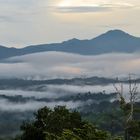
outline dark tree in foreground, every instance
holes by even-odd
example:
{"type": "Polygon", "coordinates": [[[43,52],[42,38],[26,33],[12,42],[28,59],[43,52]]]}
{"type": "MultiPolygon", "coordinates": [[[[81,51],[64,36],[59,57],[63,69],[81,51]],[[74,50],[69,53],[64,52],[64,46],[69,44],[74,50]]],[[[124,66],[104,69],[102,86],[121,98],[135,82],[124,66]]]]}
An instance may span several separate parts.
{"type": "Polygon", "coordinates": [[[95,140],[107,140],[108,138],[108,133],[105,132],[97,129],[97,128],[90,124],[86,122],[82,121],[81,117],[79,113],[75,111],[70,111],[66,109],[66,108],[62,106],[57,106],[59,107],[56,107],[52,110],[46,107],[43,108],[38,110],[36,114],[35,112],[35,117],[34,121],[24,123],[21,127],[21,129],[23,133],[18,139],[23,140],[95,140]]]}

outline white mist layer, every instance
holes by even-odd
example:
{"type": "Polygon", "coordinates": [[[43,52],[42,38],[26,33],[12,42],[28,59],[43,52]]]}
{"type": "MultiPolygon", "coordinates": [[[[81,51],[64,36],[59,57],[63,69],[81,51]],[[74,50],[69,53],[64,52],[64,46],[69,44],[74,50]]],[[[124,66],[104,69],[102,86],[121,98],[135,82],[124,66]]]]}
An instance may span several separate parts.
{"type": "MultiPolygon", "coordinates": [[[[24,102],[12,102],[2,97],[0,99],[0,110],[3,111],[33,111],[45,106],[51,107],[51,108],[55,106],[62,105],[66,106],[68,108],[74,109],[78,107],[81,107],[86,104],[90,104],[92,101],[87,100],[86,102],[80,101],[71,101],[73,100],[65,101],[61,100],[57,101],[54,100],[64,96],[71,96],[80,94],[84,94],[88,92],[91,92],[91,94],[95,94],[96,93],[105,91],[106,94],[116,92],[113,86],[114,85],[100,86],[81,86],[63,85],[48,85],[47,87],[46,85],[46,90],[42,92],[33,91],[13,90],[0,90],[0,95],[4,95],[10,97],[22,96],[24,98],[30,98],[35,97],[31,100],[28,100],[24,102]],[[49,102],[45,101],[37,101],[33,99],[45,99],[43,98],[50,99],[50,101],[49,102]]],[[[123,89],[124,87],[124,96],[127,101],[129,101],[129,88],[127,84],[124,84],[123,89]]],[[[109,100],[112,101],[119,99],[119,97],[116,98],[109,100]]],[[[115,85],[119,88],[117,89],[120,89],[120,85],[115,85]]]]}
{"type": "Polygon", "coordinates": [[[50,102],[48,103],[46,102],[32,101],[24,103],[17,103],[9,102],[9,101],[4,99],[0,99],[0,110],[3,111],[17,111],[21,112],[28,111],[34,111],[45,106],[52,108],[54,108],[56,105],[59,106],[57,105],[61,106],[65,106],[69,109],[74,109],[83,105],[85,103],[83,103],[79,101],[75,102],[71,101],[66,102],[62,101],[56,102],[50,102]]]}
{"type": "Polygon", "coordinates": [[[139,53],[129,54],[117,53],[113,53],[101,55],[88,56],[73,54],[58,52],[45,52],[43,53],[39,53],[27,55],[16,57],[10,58],[5,61],[2,63],[0,63],[0,77],[3,78],[21,78],[38,79],[45,80],[43,79],[64,78],[68,78],[86,76],[91,77],[89,76],[111,77],[123,75],[127,75],[130,73],[134,73],[138,75],[140,75],[140,55],[139,53]]]}

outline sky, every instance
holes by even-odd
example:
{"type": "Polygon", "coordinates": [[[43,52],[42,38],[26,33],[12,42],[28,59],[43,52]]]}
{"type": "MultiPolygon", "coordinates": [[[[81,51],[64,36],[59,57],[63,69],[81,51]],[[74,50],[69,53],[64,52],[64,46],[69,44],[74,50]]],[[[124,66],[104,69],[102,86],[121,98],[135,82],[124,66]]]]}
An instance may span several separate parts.
{"type": "Polygon", "coordinates": [[[24,47],[29,45],[59,42],[73,38],[84,39],[88,39],[93,38],[98,35],[111,29],[121,29],[131,34],[136,36],[140,36],[140,32],[139,28],[140,22],[139,18],[140,10],[140,0],[116,0],[118,1],[112,0],[0,0],[0,44],[9,47],[18,47],[16,48],[24,47]]]}

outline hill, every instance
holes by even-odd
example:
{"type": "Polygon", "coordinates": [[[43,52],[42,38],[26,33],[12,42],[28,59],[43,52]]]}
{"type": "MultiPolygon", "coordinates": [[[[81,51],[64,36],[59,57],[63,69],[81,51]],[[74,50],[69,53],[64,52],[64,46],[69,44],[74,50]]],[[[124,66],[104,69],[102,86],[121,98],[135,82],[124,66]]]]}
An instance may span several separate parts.
{"type": "Polygon", "coordinates": [[[139,37],[135,37],[131,35],[120,30],[111,30],[97,37],[90,40],[82,40],[74,39],[76,38],[67,41],[61,42],[63,43],[46,44],[30,46],[28,46],[24,48],[19,49],[15,48],[9,48],[2,46],[0,46],[0,59],[6,58],[14,56],[18,56],[28,54],[40,52],[51,51],[57,51],[61,52],[74,53],[84,55],[96,55],[100,54],[116,52],[123,53],[131,53],[140,51],[140,39],[139,37]]]}

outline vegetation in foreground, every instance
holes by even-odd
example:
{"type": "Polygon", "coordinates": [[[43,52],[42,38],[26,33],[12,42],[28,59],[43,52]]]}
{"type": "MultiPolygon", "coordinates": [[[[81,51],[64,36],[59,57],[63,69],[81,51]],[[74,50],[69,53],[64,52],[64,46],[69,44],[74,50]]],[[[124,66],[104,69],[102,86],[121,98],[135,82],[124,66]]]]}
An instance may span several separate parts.
{"type": "MultiPolygon", "coordinates": [[[[101,130],[94,125],[89,123],[89,122],[82,120],[80,113],[76,111],[70,111],[63,106],[57,106],[52,110],[47,107],[38,110],[33,121],[29,122],[29,121],[22,124],[21,128],[22,132],[22,134],[14,139],[15,140],[123,140],[123,137],[115,136],[115,133],[112,132],[114,131],[110,131],[111,133],[101,130]]],[[[123,86],[121,83],[121,88],[120,90],[114,85],[118,94],[120,98],[120,101],[118,101],[119,106],[118,111],[121,111],[121,113],[116,113],[121,115],[121,121],[123,129],[123,133],[119,136],[124,136],[124,140],[140,140],[140,124],[139,117],[138,113],[140,112],[139,103],[135,102],[138,96],[137,88],[137,84],[135,82],[133,87],[132,88],[132,83],[130,78],[129,89],[129,101],[126,101],[123,94],[123,86]]],[[[111,130],[114,130],[113,129],[113,123],[112,126],[111,130]]],[[[109,108],[107,107],[103,106],[105,107],[103,108],[109,108]]],[[[88,95],[92,96],[90,94],[90,93],[88,95]]],[[[79,94],[78,97],[79,99],[79,94]]]]}
{"type": "MultiPolygon", "coordinates": [[[[111,97],[117,96],[114,94],[109,94],[109,95],[101,93],[102,94],[93,94],[87,93],[89,94],[78,95],[71,97],[64,98],[62,99],[68,101],[72,99],[75,101],[80,100],[86,102],[89,98],[97,101],[84,106],[78,109],[80,113],[76,111],[72,110],[68,110],[64,107],[56,107],[52,110],[46,107],[39,110],[35,114],[33,118],[30,112],[20,114],[13,113],[17,116],[17,120],[11,118],[13,114],[9,113],[5,119],[3,123],[4,124],[2,128],[0,128],[3,132],[7,129],[4,129],[4,125],[6,125],[9,131],[9,128],[13,128],[17,129],[17,126],[15,124],[20,117],[21,119],[21,115],[24,117],[28,118],[23,120],[28,120],[21,127],[21,131],[23,135],[19,136],[16,140],[24,140],[23,137],[28,140],[28,139],[24,136],[28,134],[30,140],[34,140],[34,138],[30,139],[32,135],[38,137],[35,135],[44,136],[40,140],[46,139],[50,140],[51,139],[58,140],[64,138],[65,136],[68,140],[73,138],[78,138],[82,140],[84,139],[86,140],[84,136],[88,137],[83,133],[88,132],[92,139],[93,136],[104,134],[104,139],[107,140],[113,139],[113,140],[118,138],[122,140],[122,136],[123,138],[125,133],[124,133],[126,128],[125,121],[129,114],[130,110],[130,103],[126,103],[123,97],[120,101],[116,101],[110,102],[111,97]],[[10,123],[8,126],[9,119],[11,120],[14,127],[11,127],[10,123]],[[88,120],[93,124],[91,124],[83,120],[88,120]],[[29,118],[32,118],[32,121],[29,121],[29,118]],[[59,130],[59,134],[57,131],[55,130],[59,130]],[[67,137],[71,137],[68,139],[67,137]]],[[[127,126],[129,133],[133,138],[133,140],[140,140],[140,125],[139,118],[140,106],[139,102],[135,102],[134,107],[133,120],[128,122],[127,126]]],[[[8,136],[7,130],[5,135],[3,135],[7,137],[2,140],[12,140],[8,136]]],[[[18,123],[19,127],[22,123],[18,123]]]]}
{"type": "Polygon", "coordinates": [[[54,110],[48,109],[50,108],[45,107],[37,111],[39,112],[35,113],[35,118],[32,122],[28,122],[24,123],[23,124],[21,127],[23,134],[15,139],[16,140],[95,140],[106,140],[110,138],[110,134],[107,132],[100,130],[93,125],[87,122],[82,120],[81,116],[78,112],[74,111],[70,111],[64,107],[62,106],[57,106],[59,107],[55,107],[54,110]]]}
{"type": "MultiPolygon", "coordinates": [[[[119,136],[111,136],[110,132],[104,131],[99,129],[95,126],[86,121],[83,121],[80,114],[76,111],[70,111],[63,106],[57,106],[52,110],[49,108],[45,107],[41,109],[38,110],[33,121],[31,122],[24,122],[22,126],[21,127],[22,133],[21,135],[16,137],[14,140],[123,140],[123,137],[119,136]]],[[[140,138],[140,123],[135,121],[132,121],[130,125],[129,124],[128,132],[131,137],[131,140],[139,140],[140,138]]]]}

